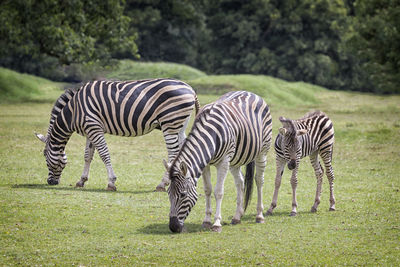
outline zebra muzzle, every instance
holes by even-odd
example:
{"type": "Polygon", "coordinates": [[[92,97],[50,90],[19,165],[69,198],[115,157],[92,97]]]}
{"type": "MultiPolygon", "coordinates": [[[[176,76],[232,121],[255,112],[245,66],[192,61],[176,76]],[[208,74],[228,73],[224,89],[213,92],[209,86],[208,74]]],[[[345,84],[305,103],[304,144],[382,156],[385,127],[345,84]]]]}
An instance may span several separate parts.
{"type": "Polygon", "coordinates": [[[48,184],[51,185],[58,185],[59,184],[59,180],[54,178],[48,178],[47,181],[48,184]]]}
{"type": "Polygon", "coordinates": [[[170,230],[175,233],[179,233],[182,232],[183,226],[183,224],[179,222],[178,218],[175,215],[174,217],[170,217],[169,226],[170,230]]]}
{"type": "Polygon", "coordinates": [[[288,169],[291,170],[292,170],[296,168],[296,160],[293,160],[293,159],[289,161],[288,165],[288,169]]]}

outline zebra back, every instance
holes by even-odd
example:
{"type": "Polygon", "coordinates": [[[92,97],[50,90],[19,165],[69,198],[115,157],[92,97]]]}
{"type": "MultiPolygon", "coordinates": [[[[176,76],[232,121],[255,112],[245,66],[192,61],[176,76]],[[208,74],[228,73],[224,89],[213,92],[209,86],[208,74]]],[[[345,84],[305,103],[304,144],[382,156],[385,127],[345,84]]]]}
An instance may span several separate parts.
{"type": "Polygon", "coordinates": [[[253,182],[255,161],[262,161],[269,148],[271,139],[272,121],[268,106],[262,98],[252,93],[243,91],[227,93],[216,101],[203,107],[197,116],[190,132],[179,152],[169,169],[169,177],[171,181],[168,191],[171,205],[170,214],[170,230],[180,232],[183,222],[197,201],[197,192],[196,188],[198,179],[208,165],[215,165],[219,168],[233,167],[240,172],[240,166],[247,165],[246,174],[246,186],[245,207],[249,203],[253,182]]]}
{"type": "Polygon", "coordinates": [[[129,136],[138,136],[146,134],[156,128],[164,131],[169,129],[173,131],[187,119],[193,109],[193,103],[199,105],[195,98],[195,92],[190,86],[183,82],[171,79],[154,79],[150,80],[132,81],[122,82],[100,81],[90,82],[81,87],[74,97],[74,101],[73,122],[74,130],[83,135],[88,121],[104,129],[104,132],[116,135],[129,136]]]}
{"type": "MultiPolygon", "coordinates": [[[[303,130],[307,131],[306,134],[299,136],[299,140],[301,143],[301,158],[308,156],[314,152],[319,150],[322,155],[326,150],[330,150],[334,142],[334,132],[333,123],[325,113],[317,110],[308,113],[301,118],[296,120],[292,120],[281,117],[280,119],[286,131],[286,135],[296,138],[296,132],[303,130]]],[[[282,146],[283,134],[279,133],[275,142],[275,149],[278,156],[285,158],[282,146]]]]}
{"type": "Polygon", "coordinates": [[[334,142],[334,131],[333,124],[329,117],[324,113],[320,111],[315,111],[307,114],[302,118],[298,120],[299,125],[301,125],[308,131],[308,135],[303,137],[303,149],[307,153],[302,153],[308,155],[314,151],[318,149],[322,155],[326,149],[330,149],[334,142]],[[313,145],[311,146],[304,146],[308,143],[313,145]]]}
{"type": "MultiPolygon", "coordinates": [[[[197,178],[201,175],[201,171],[206,165],[217,163],[225,156],[230,157],[230,166],[240,166],[248,164],[263,150],[268,150],[270,145],[272,128],[272,121],[268,106],[262,98],[252,93],[243,91],[228,92],[216,101],[203,107],[197,116],[193,124],[192,129],[184,143],[172,166],[177,165],[182,161],[186,162],[190,166],[189,170],[192,176],[197,178]]],[[[174,172],[171,167],[170,175],[173,180],[174,172]]]]}

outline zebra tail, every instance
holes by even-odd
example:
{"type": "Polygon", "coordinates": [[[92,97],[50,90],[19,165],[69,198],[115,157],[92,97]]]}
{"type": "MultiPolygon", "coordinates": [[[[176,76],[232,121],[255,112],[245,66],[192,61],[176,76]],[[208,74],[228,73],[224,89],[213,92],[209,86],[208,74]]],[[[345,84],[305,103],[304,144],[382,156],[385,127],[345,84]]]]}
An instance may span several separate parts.
{"type": "Polygon", "coordinates": [[[255,162],[253,161],[246,165],[246,171],[244,183],[244,191],[245,195],[244,204],[244,210],[246,211],[248,204],[250,203],[253,189],[254,174],[255,166],[255,162]]]}

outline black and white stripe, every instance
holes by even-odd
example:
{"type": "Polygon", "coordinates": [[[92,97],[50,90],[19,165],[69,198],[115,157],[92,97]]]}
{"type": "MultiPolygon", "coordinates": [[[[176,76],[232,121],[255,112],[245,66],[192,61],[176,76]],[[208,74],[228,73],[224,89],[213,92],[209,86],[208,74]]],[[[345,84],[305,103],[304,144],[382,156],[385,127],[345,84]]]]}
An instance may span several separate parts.
{"type": "MultiPolygon", "coordinates": [[[[85,165],[81,179],[76,186],[83,186],[88,179],[89,167],[96,148],[107,169],[109,182],[108,189],[115,190],[116,177],[112,168],[109,153],[103,133],[124,136],[140,136],[148,133],[155,129],[162,130],[168,152],[168,158],[170,163],[177,154],[180,146],[185,138],[185,129],[192,111],[196,108],[196,114],[199,107],[197,97],[193,89],[184,82],[171,79],[153,79],[147,80],[119,82],[113,81],[95,81],[86,83],[78,91],[68,90],[56,101],[52,111],[47,136],[37,134],[38,138],[47,144],[44,151],[49,171],[48,184],[58,184],[61,173],[66,164],[66,157],[64,152],[65,146],[73,132],[87,137],[85,152],[85,165]]],[[[163,180],[157,188],[161,190],[169,183],[165,174],[163,180]]]]}
{"type": "Polygon", "coordinates": [[[320,111],[316,111],[306,114],[303,118],[296,120],[292,120],[280,117],[283,127],[279,129],[279,133],[275,141],[275,145],[277,170],[275,182],[275,189],[273,199],[270,207],[266,214],[270,215],[277,204],[277,198],[282,176],[284,170],[284,166],[288,163],[288,167],[292,172],[291,182],[293,194],[292,203],[292,209],[291,216],[297,215],[297,201],[296,197],[297,177],[297,173],[300,159],[304,157],[309,156],[316,175],[317,181],[316,195],[314,204],[310,210],[315,213],[320,202],[321,189],[322,183],[323,169],[317,157],[321,157],[326,169],[326,173],[330,184],[330,210],[335,210],[335,201],[333,189],[334,175],[332,164],[332,158],[334,139],[334,131],[333,124],[326,114],[320,111]]]}
{"type": "Polygon", "coordinates": [[[256,182],[258,190],[258,198],[256,222],[263,222],[262,187],[264,179],[264,171],[266,164],[266,155],[270,147],[272,126],[271,117],[268,106],[262,98],[250,92],[240,91],[227,93],[215,102],[203,107],[197,116],[190,133],[182,146],[178,155],[172,164],[168,166],[171,184],[168,190],[171,205],[170,214],[170,229],[175,232],[182,231],[184,221],[197,200],[197,194],[196,187],[198,178],[202,175],[204,180],[204,187],[206,199],[206,215],[203,223],[204,227],[211,227],[211,182],[210,165],[215,165],[217,169],[217,182],[214,193],[216,200],[215,220],[212,229],[216,231],[221,231],[221,206],[224,180],[229,169],[234,177],[237,190],[237,210],[232,220],[232,224],[239,223],[249,200],[254,175],[254,164],[256,168],[256,182]],[[245,182],[240,169],[242,165],[247,165],[245,182]],[[244,186],[247,193],[244,200],[244,186]]]}

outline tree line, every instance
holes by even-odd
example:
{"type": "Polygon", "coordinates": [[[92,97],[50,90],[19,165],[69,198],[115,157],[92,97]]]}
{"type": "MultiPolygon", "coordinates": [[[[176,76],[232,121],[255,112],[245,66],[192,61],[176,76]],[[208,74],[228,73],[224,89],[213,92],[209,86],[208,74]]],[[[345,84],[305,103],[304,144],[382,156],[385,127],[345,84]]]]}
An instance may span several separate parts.
{"type": "Polygon", "coordinates": [[[269,75],[291,81],[304,81],[334,89],[363,91],[381,93],[400,93],[400,0],[194,0],[108,0],[104,1],[92,0],[3,0],[0,5],[0,65],[20,71],[36,74],[56,80],[83,80],[87,74],[111,65],[115,59],[128,58],[147,61],[167,61],[187,64],[213,74],[228,74],[244,73],[269,75]]]}

